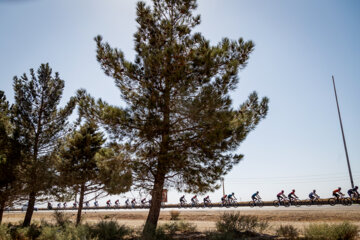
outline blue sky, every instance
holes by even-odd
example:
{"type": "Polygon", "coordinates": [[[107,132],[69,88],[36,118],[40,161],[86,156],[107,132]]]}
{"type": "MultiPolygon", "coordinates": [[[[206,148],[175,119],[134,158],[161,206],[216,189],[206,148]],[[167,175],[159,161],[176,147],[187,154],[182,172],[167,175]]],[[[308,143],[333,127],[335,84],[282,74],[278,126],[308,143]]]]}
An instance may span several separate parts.
{"type": "MultiPolygon", "coordinates": [[[[252,132],[238,150],[246,156],[225,178],[226,192],[233,192],[243,200],[247,200],[254,191],[259,190],[264,199],[271,200],[282,188],[287,192],[294,188],[302,199],[315,187],[321,196],[328,197],[333,189],[339,186],[348,189],[350,185],[332,85],[331,76],[335,76],[344,127],[355,183],[360,186],[360,126],[359,122],[360,114],[360,7],[360,1],[307,0],[297,1],[273,0],[199,0],[198,12],[202,17],[202,24],[196,29],[215,44],[224,37],[235,39],[241,37],[255,42],[256,46],[247,67],[239,73],[240,81],[238,89],[232,94],[235,108],[255,89],[260,96],[270,97],[270,110],[266,119],[252,132]]],[[[80,88],[86,88],[94,97],[100,97],[113,104],[123,105],[112,79],[105,76],[96,60],[94,36],[100,34],[113,46],[123,50],[127,59],[134,59],[133,34],[136,30],[135,13],[136,0],[59,0],[55,1],[37,0],[0,0],[0,89],[5,91],[9,99],[13,99],[12,78],[39,66],[42,63],[49,62],[54,71],[58,71],[65,82],[64,103],[80,88]]],[[[176,202],[180,193],[169,191],[170,202],[176,202]]],[[[220,190],[209,195],[216,202],[222,194],[220,190]]]]}

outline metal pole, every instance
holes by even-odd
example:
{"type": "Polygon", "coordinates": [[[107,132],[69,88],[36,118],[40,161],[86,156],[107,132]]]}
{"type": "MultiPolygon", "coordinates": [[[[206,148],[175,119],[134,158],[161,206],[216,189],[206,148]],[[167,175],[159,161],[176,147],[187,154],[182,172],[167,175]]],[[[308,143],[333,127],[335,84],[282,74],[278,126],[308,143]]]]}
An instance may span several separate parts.
{"type": "Polygon", "coordinates": [[[340,111],[339,105],[338,102],[337,94],[335,84],[334,76],[332,76],[333,83],[335,95],[337,106],[338,114],[341,128],[343,141],[345,150],[346,156],[350,178],[352,188],[354,188],[353,178],[352,175],[349,159],[346,143],[343,127],[342,122],[340,111]]]}
{"type": "Polygon", "coordinates": [[[225,191],[224,182],[224,178],[221,178],[222,185],[223,189],[223,197],[225,195],[225,191]]]}

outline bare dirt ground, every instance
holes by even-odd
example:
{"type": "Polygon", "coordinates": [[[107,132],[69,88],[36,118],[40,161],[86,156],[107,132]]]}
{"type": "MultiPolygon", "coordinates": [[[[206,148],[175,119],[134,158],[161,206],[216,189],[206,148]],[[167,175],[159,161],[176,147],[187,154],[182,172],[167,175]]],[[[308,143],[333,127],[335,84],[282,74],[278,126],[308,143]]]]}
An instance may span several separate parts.
{"type": "MultiPolygon", "coordinates": [[[[263,220],[268,221],[270,226],[269,233],[274,233],[276,228],[281,225],[290,224],[302,230],[304,226],[315,223],[338,223],[346,221],[356,224],[360,227],[360,205],[354,205],[349,207],[335,206],[336,207],[324,206],[317,206],[307,207],[303,206],[299,208],[294,207],[286,208],[278,208],[268,207],[253,209],[245,208],[221,209],[217,208],[200,210],[188,209],[170,209],[162,210],[160,215],[159,224],[163,224],[169,222],[171,217],[171,211],[180,211],[179,219],[191,223],[196,224],[199,231],[215,230],[215,223],[224,212],[239,212],[245,215],[254,215],[263,220]]],[[[147,210],[125,210],[111,211],[87,211],[83,212],[83,221],[92,224],[104,219],[115,220],[122,224],[130,226],[134,228],[138,228],[142,227],[146,219],[148,212],[147,210]]],[[[16,223],[23,220],[25,212],[10,212],[4,214],[3,221],[16,223]]],[[[44,220],[50,222],[54,222],[52,211],[45,211],[43,212],[34,212],[33,221],[39,221],[44,220]]],[[[66,214],[70,216],[75,221],[76,211],[67,211],[66,214]]]]}

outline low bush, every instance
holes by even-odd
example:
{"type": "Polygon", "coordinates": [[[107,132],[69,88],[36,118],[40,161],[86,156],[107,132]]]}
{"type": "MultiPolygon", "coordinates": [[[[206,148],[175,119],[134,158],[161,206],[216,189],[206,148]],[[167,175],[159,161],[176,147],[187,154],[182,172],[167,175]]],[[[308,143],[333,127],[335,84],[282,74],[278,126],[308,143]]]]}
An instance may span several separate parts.
{"type": "Polygon", "coordinates": [[[171,216],[170,220],[175,220],[173,221],[179,220],[180,212],[181,211],[170,211],[170,216],[171,216]]]}
{"type": "Polygon", "coordinates": [[[248,234],[253,233],[257,231],[263,232],[267,227],[268,229],[268,223],[263,221],[260,221],[257,216],[245,215],[241,215],[241,214],[237,212],[235,213],[225,213],[221,216],[219,221],[217,221],[216,226],[218,232],[223,233],[233,233],[238,235],[242,233],[246,233],[248,234]]]}
{"type": "Polygon", "coordinates": [[[299,235],[299,231],[294,227],[291,225],[281,225],[276,231],[277,235],[281,237],[283,237],[287,239],[292,240],[297,239],[299,235]]]}
{"type": "Polygon", "coordinates": [[[313,224],[308,227],[307,226],[304,230],[305,239],[312,240],[352,240],[357,238],[359,230],[357,226],[353,224],[346,222],[339,224],[328,225],[330,224],[313,224]]]}
{"type": "Polygon", "coordinates": [[[70,224],[71,223],[70,218],[70,216],[65,214],[66,213],[61,212],[57,210],[55,210],[53,214],[53,217],[56,223],[56,225],[60,226],[61,227],[65,227],[65,226],[70,224]]]}
{"type": "Polygon", "coordinates": [[[0,240],[10,240],[11,238],[10,233],[9,235],[8,228],[4,225],[0,225],[0,240]]]}
{"type": "Polygon", "coordinates": [[[189,223],[181,221],[179,222],[175,222],[167,223],[163,225],[160,226],[159,229],[164,231],[164,232],[168,234],[173,235],[178,232],[179,233],[189,233],[197,231],[196,225],[189,223]]]}
{"type": "Polygon", "coordinates": [[[120,225],[115,221],[101,221],[91,228],[91,234],[93,237],[97,237],[98,239],[105,240],[122,239],[127,235],[131,234],[134,231],[128,227],[124,225],[120,225]]]}

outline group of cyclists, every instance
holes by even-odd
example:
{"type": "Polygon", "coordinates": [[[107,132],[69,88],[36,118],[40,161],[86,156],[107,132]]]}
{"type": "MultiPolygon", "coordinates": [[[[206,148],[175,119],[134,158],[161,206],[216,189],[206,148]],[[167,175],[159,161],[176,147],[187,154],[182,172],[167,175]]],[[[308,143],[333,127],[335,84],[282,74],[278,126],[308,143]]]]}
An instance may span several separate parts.
{"type": "MultiPolygon", "coordinates": [[[[277,199],[280,204],[288,199],[291,204],[299,199],[295,192],[294,188],[286,197],[284,189],[276,195],[277,199]]],[[[236,199],[234,191],[230,194],[226,194],[221,197],[221,205],[228,205],[236,203],[236,199]]],[[[356,186],[348,190],[347,192],[350,198],[351,199],[355,198],[359,198],[358,186],[356,186]]],[[[341,192],[341,187],[339,187],[333,191],[332,194],[336,199],[337,201],[346,195],[341,192]]],[[[317,193],[315,189],[308,194],[310,201],[315,201],[321,198],[317,193]]],[[[131,201],[128,197],[125,203],[125,207],[135,207],[137,204],[135,197],[131,201]]],[[[254,204],[257,202],[262,201],[258,191],[251,195],[251,198],[254,204]]],[[[151,205],[151,200],[148,200],[144,197],[140,202],[142,207],[149,206],[151,205]]],[[[196,194],[191,199],[191,205],[195,206],[199,204],[199,201],[196,194]]],[[[204,207],[211,204],[210,196],[206,196],[203,200],[204,207]]],[[[183,206],[187,204],[187,202],[183,194],[180,199],[180,206],[183,206]]],[[[57,208],[67,208],[67,204],[65,201],[62,206],[61,203],[58,203],[57,208]]],[[[119,207],[121,202],[117,199],[114,204],[114,207],[119,207]]],[[[112,205],[110,198],[106,203],[106,206],[110,208],[112,205]]],[[[99,207],[99,203],[96,199],[94,202],[94,208],[99,207]]],[[[90,207],[89,201],[84,201],[84,207],[90,207]]],[[[53,209],[51,204],[49,201],[48,205],[48,209],[53,209]]],[[[76,202],[73,203],[73,208],[77,208],[78,206],[76,202]]]]}

